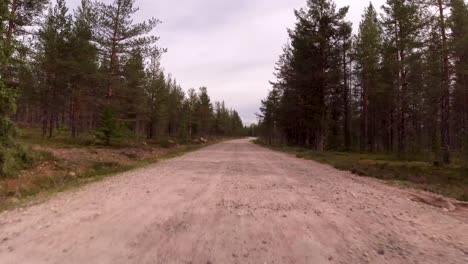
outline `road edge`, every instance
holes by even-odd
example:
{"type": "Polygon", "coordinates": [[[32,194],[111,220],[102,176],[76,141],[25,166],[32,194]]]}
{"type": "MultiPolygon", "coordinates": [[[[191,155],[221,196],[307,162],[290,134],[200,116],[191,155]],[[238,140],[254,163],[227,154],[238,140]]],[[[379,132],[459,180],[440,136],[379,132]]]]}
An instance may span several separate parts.
{"type": "Polygon", "coordinates": [[[213,145],[228,141],[233,139],[223,139],[197,145],[184,145],[178,148],[175,148],[159,156],[135,162],[129,165],[124,165],[117,167],[111,172],[98,173],[89,177],[83,178],[77,177],[75,181],[70,181],[59,187],[53,187],[33,195],[22,197],[14,197],[0,202],[0,215],[6,212],[18,209],[25,208],[46,202],[61,193],[78,189],[86,186],[90,184],[100,182],[107,179],[118,176],[124,173],[154,165],[162,161],[182,156],[186,154],[200,150],[213,145]]]}

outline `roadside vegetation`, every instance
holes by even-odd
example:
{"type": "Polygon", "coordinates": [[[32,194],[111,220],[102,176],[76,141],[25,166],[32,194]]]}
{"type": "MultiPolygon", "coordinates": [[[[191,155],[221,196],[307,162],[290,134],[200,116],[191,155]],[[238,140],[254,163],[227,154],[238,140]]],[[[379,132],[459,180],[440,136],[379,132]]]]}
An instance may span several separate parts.
{"type": "Polygon", "coordinates": [[[361,175],[396,181],[463,200],[468,200],[468,64],[468,6],[464,0],[441,1],[418,1],[386,0],[382,7],[374,7],[371,2],[362,12],[362,18],[356,33],[348,17],[349,6],[338,7],[333,0],[308,1],[305,7],[294,12],[298,22],[288,32],[290,38],[275,68],[276,78],[268,95],[263,101],[260,109],[258,134],[262,141],[272,146],[295,146],[279,148],[303,157],[328,163],[340,169],[348,170],[361,175]]]}
{"type": "Polygon", "coordinates": [[[221,101],[213,103],[206,87],[184,89],[170,73],[165,72],[161,60],[167,49],[158,45],[157,27],[161,22],[157,18],[136,22],[135,16],[139,9],[135,0],[98,1],[82,0],[74,10],[67,8],[71,3],[64,0],[2,0],[0,6],[0,207],[46,192],[60,190],[153,162],[159,159],[182,153],[224,138],[237,137],[251,133],[244,126],[238,112],[221,101]]]}
{"type": "Polygon", "coordinates": [[[391,154],[363,153],[336,152],[328,151],[316,151],[304,148],[280,145],[272,146],[257,140],[256,143],[264,146],[268,146],[276,150],[282,151],[293,154],[300,158],[312,160],[322,163],[328,164],[340,170],[349,171],[357,175],[371,177],[383,180],[406,187],[416,188],[454,198],[461,201],[468,201],[468,163],[456,157],[451,165],[435,166],[429,157],[415,155],[402,158],[391,154]]]}
{"type": "Polygon", "coordinates": [[[67,130],[57,134],[53,139],[42,139],[40,135],[41,131],[37,129],[24,129],[18,139],[22,145],[30,146],[27,150],[28,162],[17,160],[17,164],[10,173],[0,178],[0,210],[6,209],[27,203],[37,201],[39,197],[46,197],[51,194],[92,182],[97,181],[116,174],[154,163],[160,160],[177,156],[226,139],[221,137],[212,137],[187,141],[167,140],[150,140],[139,138],[123,139],[110,146],[99,143],[93,135],[85,135],[75,140],[71,140],[67,135],[67,130]]]}

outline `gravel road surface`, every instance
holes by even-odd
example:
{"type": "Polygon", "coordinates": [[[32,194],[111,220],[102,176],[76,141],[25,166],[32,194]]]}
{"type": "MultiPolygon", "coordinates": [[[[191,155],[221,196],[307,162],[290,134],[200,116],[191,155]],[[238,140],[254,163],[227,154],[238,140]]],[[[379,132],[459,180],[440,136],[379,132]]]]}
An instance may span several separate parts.
{"type": "Polygon", "coordinates": [[[454,206],[448,202],[432,203],[427,201],[441,201],[437,197],[424,193],[392,187],[374,179],[359,177],[316,162],[299,159],[291,155],[273,151],[253,144],[247,138],[213,145],[204,149],[123,174],[67,192],[59,194],[41,204],[5,212],[0,215],[0,264],[58,263],[110,263],[191,263],[196,264],[243,263],[403,263],[445,263],[468,263],[468,208],[454,206]]]}

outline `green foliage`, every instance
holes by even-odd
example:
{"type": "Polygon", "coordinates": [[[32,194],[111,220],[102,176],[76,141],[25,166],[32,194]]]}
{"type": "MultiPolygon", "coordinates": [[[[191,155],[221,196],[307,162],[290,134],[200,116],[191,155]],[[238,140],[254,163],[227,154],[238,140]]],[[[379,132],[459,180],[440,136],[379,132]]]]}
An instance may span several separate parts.
{"type": "Polygon", "coordinates": [[[0,144],[6,146],[10,145],[16,133],[15,127],[13,123],[9,118],[10,114],[15,112],[16,108],[16,92],[12,89],[8,88],[4,86],[0,78],[0,144]]]}
{"type": "Polygon", "coordinates": [[[364,11],[358,33],[352,36],[350,23],[346,21],[347,7],[337,8],[334,0],[309,0],[304,8],[295,11],[297,21],[293,29],[289,29],[289,40],[275,68],[276,81],[272,83],[272,89],[262,103],[260,110],[258,132],[263,141],[273,144],[284,144],[309,148],[315,150],[380,152],[397,153],[401,156],[422,154],[448,162],[451,148],[454,155],[466,150],[468,139],[468,88],[467,84],[468,46],[468,8],[464,0],[432,1],[387,0],[378,12],[371,3],[364,11]],[[448,48],[445,44],[444,30],[448,33],[448,48]],[[445,12],[450,7],[452,12],[445,12]]]}
{"type": "Polygon", "coordinates": [[[414,156],[406,159],[402,159],[395,155],[372,153],[326,152],[320,152],[302,148],[294,147],[285,147],[281,146],[276,148],[280,150],[296,154],[297,157],[313,160],[329,164],[338,169],[349,171],[362,176],[372,177],[398,183],[452,197],[461,200],[467,201],[468,193],[468,168],[465,162],[461,161],[457,164],[440,167],[433,166],[432,162],[425,157],[414,156]]]}
{"type": "Polygon", "coordinates": [[[455,126],[454,130],[458,132],[457,135],[461,142],[462,150],[468,159],[468,77],[468,4],[462,0],[451,0],[451,16],[448,22],[451,30],[450,49],[452,52],[452,57],[454,58],[455,82],[453,103],[455,126]]]}
{"type": "Polygon", "coordinates": [[[154,45],[159,38],[150,34],[153,29],[161,22],[158,19],[152,18],[147,21],[135,23],[132,16],[140,9],[134,7],[135,0],[115,0],[110,4],[106,4],[102,2],[98,2],[96,7],[98,10],[97,33],[95,37],[98,43],[102,53],[105,57],[104,61],[106,73],[106,99],[111,100],[115,94],[115,88],[120,86],[120,80],[119,78],[123,63],[128,55],[135,49],[143,50],[148,52],[152,49],[155,49],[154,45]]]}
{"type": "MultiPolygon", "coordinates": [[[[19,125],[27,127],[21,140],[29,144],[37,144],[49,147],[81,147],[94,144],[96,140],[105,145],[140,141],[145,136],[155,142],[161,141],[164,146],[171,145],[169,138],[178,141],[179,137],[189,142],[198,137],[208,137],[215,133],[213,126],[214,114],[212,103],[206,87],[186,94],[175,79],[165,73],[159,61],[165,50],[156,45],[158,37],[150,34],[160,20],[154,19],[138,23],[133,20],[138,9],[134,0],[118,0],[108,3],[81,0],[81,5],[70,13],[64,0],[55,0],[49,5],[47,0],[17,0],[0,2],[0,144],[2,168],[10,174],[26,162],[22,150],[16,142],[16,128],[10,118],[14,116],[19,125]],[[22,37],[35,30],[34,37],[22,37]],[[41,127],[42,138],[36,135],[41,127]]],[[[241,134],[242,122],[237,112],[229,110],[227,119],[223,119],[222,135],[241,134]]]]}
{"type": "Polygon", "coordinates": [[[108,146],[112,144],[112,140],[122,137],[124,129],[118,120],[117,120],[113,111],[107,108],[104,111],[102,115],[100,128],[96,131],[95,135],[98,140],[103,144],[108,146]]]}
{"type": "MultiPolygon", "coordinates": [[[[17,183],[14,189],[8,188],[3,188],[6,181],[0,182],[0,211],[4,209],[21,205],[30,198],[38,194],[42,195],[52,193],[58,192],[92,182],[98,181],[116,174],[122,172],[152,164],[161,160],[179,156],[191,151],[194,151],[207,145],[186,145],[166,151],[162,154],[152,158],[134,161],[129,164],[122,164],[118,162],[108,161],[99,161],[93,162],[87,165],[84,172],[76,175],[64,172],[60,174],[52,175],[35,175],[27,181],[27,184],[20,184],[20,180],[12,181],[17,183]],[[21,198],[20,203],[17,199],[21,198]]],[[[51,154],[46,152],[34,152],[31,162],[48,161],[53,161],[63,166],[63,164],[55,160],[51,154]]]]}
{"type": "Polygon", "coordinates": [[[144,87],[144,91],[147,96],[146,100],[147,118],[149,121],[147,132],[147,137],[152,139],[162,135],[167,124],[167,117],[169,88],[172,84],[172,80],[170,78],[166,82],[166,78],[160,64],[160,57],[161,55],[157,50],[152,52],[151,57],[151,62],[146,72],[146,83],[144,87]]]}
{"type": "MultiPolygon", "coordinates": [[[[14,140],[14,138],[16,131],[15,127],[9,117],[16,109],[16,94],[13,89],[6,87],[4,81],[5,72],[9,59],[10,49],[5,42],[4,33],[5,35],[5,27],[3,19],[0,22],[0,97],[0,177],[8,174],[17,163],[15,159],[17,158],[18,150],[19,150],[14,140]]],[[[7,3],[2,3],[0,6],[0,18],[5,18],[8,11],[7,3]]]]}
{"type": "Polygon", "coordinates": [[[29,152],[24,149],[18,145],[12,145],[6,146],[0,144],[0,178],[5,177],[10,177],[22,169],[26,168],[32,164],[33,160],[29,152]]]}
{"type": "Polygon", "coordinates": [[[348,67],[342,59],[342,54],[346,53],[349,46],[351,27],[349,23],[344,20],[348,10],[348,6],[337,10],[335,3],[331,0],[309,0],[306,7],[295,12],[297,20],[294,30],[289,30],[290,44],[284,48],[284,53],[280,58],[276,68],[276,76],[278,80],[273,85],[273,89],[268,98],[263,104],[260,124],[266,125],[261,131],[266,131],[268,137],[281,135],[288,143],[302,145],[318,149],[323,149],[328,145],[340,144],[327,135],[336,135],[341,128],[339,115],[349,109],[339,109],[338,105],[350,95],[347,91],[348,83],[344,77],[348,74],[342,70],[348,67]],[[332,115],[336,118],[326,118],[332,115]],[[329,129],[335,133],[328,133],[329,129]]]}
{"type": "Polygon", "coordinates": [[[375,144],[373,138],[380,135],[384,129],[375,129],[372,120],[376,119],[382,106],[385,105],[386,98],[382,95],[386,92],[379,83],[380,72],[379,65],[381,45],[381,35],[380,24],[377,17],[377,12],[371,3],[364,13],[355,44],[355,52],[356,64],[355,66],[362,92],[362,98],[361,102],[362,112],[360,123],[361,127],[360,136],[360,148],[364,151],[371,150],[375,144]]]}
{"type": "Polygon", "coordinates": [[[110,4],[106,4],[102,2],[98,2],[96,7],[98,10],[98,23],[99,33],[96,37],[98,41],[108,56],[119,54],[125,54],[136,48],[146,48],[155,43],[159,37],[148,35],[160,22],[158,19],[152,18],[147,21],[139,23],[135,23],[132,16],[140,9],[134,7],[135,0],[115,0],[110,4]]]}
{"type": "Polygon", "coordinates": [[[233,110],[228,110],[226,107],[224,102],[217,102],[215,105],[215,110],[213,124],[213,131],[216,135],[229,136],[240,136],[244,134],[242,121],[237,111],[233,110]]]}
{"type": "Polygon", "coordinates": [[[38,33],[38,47],[37,62],[41,70],[38,74],[41,81],[38,85],[38,96],[40,100],[40,104],[43,105],[43,110],[48,122],[43,122],[43,136],[52,137],[57,124],[57,112],[66,107],[66,103],[64,91],[68,92],[68,86],[72,70],[72,66],[70,52],[70,44],[72,21],[72,16],[68,14],[68,8],[66,7],[65,0],[57,0],[56,5],[50,7],[44,21],[38,33]]]}
{"type": "Polygon", "coordinates": [[[196,128],[197,126],[197,134],[204,137],[208,136],[210,132],[212,126],[213,114],[213,108],[209,97],[207,91],[207,87],[200,87],[198,97],[198,102],[195,107],[195,117],[197,121],[196,128]]]}
{"type": "MultiPolygon", "coordinates": [[[[98,48],[93,43],[94,37],[93,26],[96,22],[96,13],[94,9],[94,5],[88,0],[82,0],[81,5],[75,12],[69,41],[67,43],[68,49],[67,53],[64,57],[67,61],[69,66],[68,71],[68,77],[67,81],[69,84],[67,91],[67,95],[69,95],[71,107],[70,112],[70,130],[72,138],[76,138],[80,132],[82,124],[80,121],[80,115],[83,110],[83,98],[92,98],[95,94],[95,88],[98,84],[99,75],[98,70],[98,48]]],[[[96,101],[93,105],[97,105],[96,101]]]]}

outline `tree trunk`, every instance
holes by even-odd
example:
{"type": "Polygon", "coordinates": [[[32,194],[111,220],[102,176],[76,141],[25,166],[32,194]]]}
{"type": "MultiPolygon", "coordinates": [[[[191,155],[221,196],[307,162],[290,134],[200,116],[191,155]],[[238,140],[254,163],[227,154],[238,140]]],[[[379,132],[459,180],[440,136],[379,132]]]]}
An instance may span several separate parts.
{"type": "Polygon", "coordinates": [[[80,114],[79,95],[77,95],[75,90],[74,94],[73,91],[71,97],[70,122],[71,134],[72,138],[76,138],[78,135],[78,121],[80,114]]]}
{"type": "Polygon", "coordinates": [[[47,134],[48,120],[48,114],[47,109],[48,108],[44,107],[42,113],[43,111],[42,118],[42,137],[45,138],[47,134]]]}
{"type": "Polygon", "coordinates": [[[15,28],[15,22],[17,7],[17,0],[12,0],[9,20],[8,21],[8,27],[5,42],[7,49],[10,50],[14,32],[15,28]]]}
{"type": "Polygon", "coordinates": [[[52,138],[54,129],[54,119],[55,121],[53,111],[50,111],[49,116],[49,121],[48,134],[48,138],[52,138]]]}
{"type": "Polygon", "coordinates": [[[361,151],[366,151],[367,149],[368,135],[368,122],[369,118],[368,107],[368,87],[367,74],[363,72],[362,90],[361,94],[362,106],[361,128],[361,151]]]}
{"type": "Polygon", "coordinates": [[[119,0],[118,2],[117,11],[114,23],[113,33],[112,40],[111,38],[112,44],[110,58],[110,73],[109,77],[107,90],[106,99],[110,100],[113,96],[114,90],[113,92],[114,78],[115,78],[118,66],[117,64],[118,59],[117,50],[118,38],[119,24],[121,8],[121,4],[119,0]]]}
{"type": "Polygon", "coordinates": [[[404,153],[406,148],[406,124],[407,102],[407,87],[408,89],[407,74],[405,65],[406,55],[404,45],[400,37],[401,31],[397,22],[396,24],[396,43],[398,48],[398,52],[397,56],[398,60],[398,71],[399,101],[399,112],[398,129],[397,146],[398,154],[400,155],[404,153]]]}
{"type": "Polygon", "coordinates": [[[351,147],[350,124],[349,105],[349,96],[348,77],[347,66],[346,55],[347,57],[346,48],[346,41],[344,41],[343,44],[343,73],[344,81],[343,79],[344,87],[343,91],[344,103],[344,135],[345,149],[346,151],[350,151],[351,147]]]}
{"type": "Polygon", "coordinates": [[[441,130],[441,159],[443,163],[448,164],[450,163],[450,82],[449,63],[447,43],[446,28],[445,22],[444,11],[443,7],[442,0],[438,0],[439,14],[440,15],[439,20],[440,27],[442,38],[443,65],[443,79],[441,87],[442,91],[440,100],[441,116],[440,128],[441,130]]]}
{"type": "Polygon", "coordinates": [[[463,142],[465,145],[464,147],[468,154],[468,95],[467,74],[463,74],[463,84],[464,98],[463,107],[464,111],[463,112],[463,133],[462,131],[463,142]]]}

